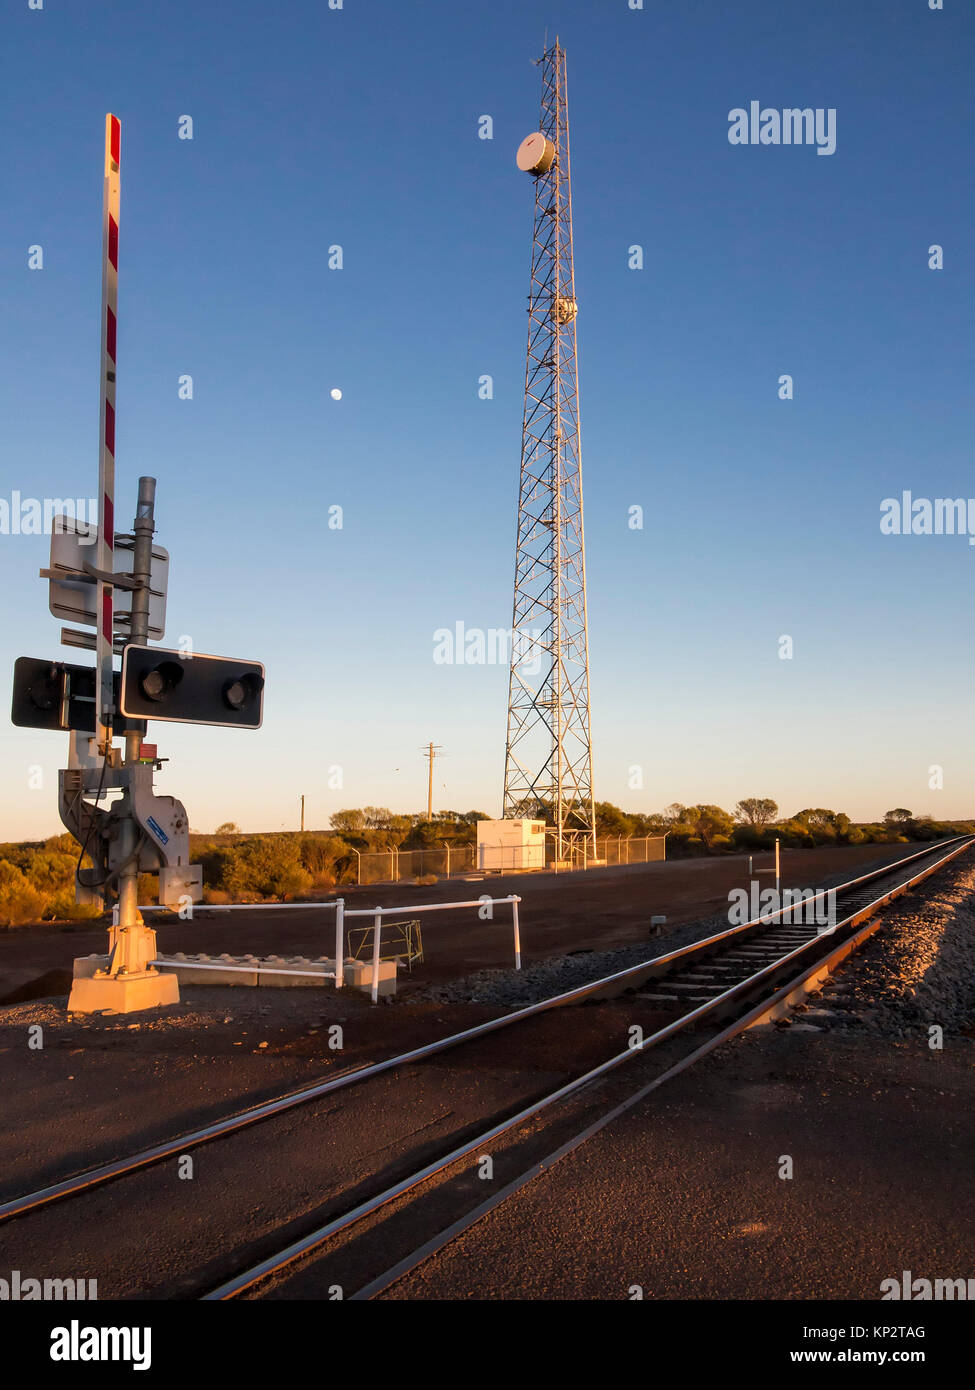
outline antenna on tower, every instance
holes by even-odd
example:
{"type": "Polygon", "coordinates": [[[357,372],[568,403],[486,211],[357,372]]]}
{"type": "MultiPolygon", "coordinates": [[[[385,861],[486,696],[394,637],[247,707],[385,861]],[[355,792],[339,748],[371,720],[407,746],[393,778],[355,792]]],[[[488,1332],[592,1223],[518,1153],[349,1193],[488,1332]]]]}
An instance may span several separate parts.
{"type": "Polygon", "coordinates": [[[517,167],[536,181],[515,575],[503,816],[545,818],[552,828],[557,863],[580,858],[587,839],[590,858],[595,858],[586,590],[576,338],[577,303],[574,278],[569,138],[565,56],[558,39],[550,50],[547,46],[542,58],[542,94],[540,127],[522,142],[516,156],[517,167]]]}

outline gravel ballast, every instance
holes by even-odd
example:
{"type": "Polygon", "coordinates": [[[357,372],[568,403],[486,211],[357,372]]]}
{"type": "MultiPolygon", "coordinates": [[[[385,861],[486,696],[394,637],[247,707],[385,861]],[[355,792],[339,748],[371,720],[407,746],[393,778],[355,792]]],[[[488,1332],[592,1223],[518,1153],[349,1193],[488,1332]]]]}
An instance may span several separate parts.
{"type": "MultiPolygon", "coordinates": [[[[814,1021],[819,1027],[861,1027],[901,1037],[923,1025],[938,1024],[948,1031],[959,1031],[975,1023],[975,865],[965,858],[947,867],[885,912],[885,924],[864,948],[826,988],[814,1021]]],[[[591,951],[553,957],[531,964],[520,972],[488,969],[410,993],[410,999],[452,1004],[470,1002],[516,1009],[677,949],[729,928],[728,915],[720,914],[677,927],[644,943],[601,952],[591,951]]],[[[845,880],[838,874],[825,887],[845,880]]]]}
{"type": "Polygon", "coordinates": [[[884,925],[826,986],[817,1007],[806,1015],[817,1027],[858,1029],[894,1037],[906,1037],[938,1025],[947,1033],[970,1032],[975,1024],[975,866],[968,855],[886,910],[884,925]]]}

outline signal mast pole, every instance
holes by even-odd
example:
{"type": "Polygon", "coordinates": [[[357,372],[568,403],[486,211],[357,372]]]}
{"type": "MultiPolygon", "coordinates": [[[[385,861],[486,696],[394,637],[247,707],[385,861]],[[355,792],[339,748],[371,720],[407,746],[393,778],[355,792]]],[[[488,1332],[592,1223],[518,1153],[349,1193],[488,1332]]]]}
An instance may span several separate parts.
{"type": "MultiPolygon", "coordinates": [[[[113,586],[106,578],[114,573],[115,511],[115,453],[119,226],[120,216],[120,121],[113,114],[106,114],[103,231],[99,481],[99,523],[97,553],[96,658],[96,738],[100,754],[110,766],[113,760],[114,702],[114,619],[113,586]]],[[[113,937],[111,975],[145,973],[146,963],[155,954],[155,936],[144,925],[137,904],[139,834],[135,818],[130,815],[121,825],[120,842],[125,858],[118,876],[118,915],[113,937]]],[[[131,598],[130,641],[144,645],[148,637],[149,589],[151,567],[155,480],[143,477],[139,481],[132,578],[138,583],[131,598]]],[[[141,734],[126,732],[124,766],[138,766],[141,734]]]]}
{"type": "MultiPolygon", "coordinates": [[[[145,969],[146,962],[155,956],[155,934],[146,928],[138,908],[139,834],[136,819],[132,816],[124,823],[122,840],[125,861],[119,872],[118,897],[118,942],[121,949],[112,964],[115,969],[137,972],[145,969]]],[[[155,478],[140,476],[134,531],[132,578],[140,585],[132,593],[129,641],[136,645],[148,645],[150,587],[154,525],[155,478]]],[[[142,738],[141,732],[125,732],[125,767],[139,767],[142,738]]]]}
{"type": "Polygon", "coordinates": [[[565,55],[557,39],[540,60],[543,84],[540,129],[524,139],[517,153],[517,167],[536,181],[513,614],[503,812],[505,818],[540,817],[550,822],[557,865],[584,859],[595,860],[595,821],[593,800],[586,586],[576,336],[577,304],[574,277],[569,136],[565,55]]]}

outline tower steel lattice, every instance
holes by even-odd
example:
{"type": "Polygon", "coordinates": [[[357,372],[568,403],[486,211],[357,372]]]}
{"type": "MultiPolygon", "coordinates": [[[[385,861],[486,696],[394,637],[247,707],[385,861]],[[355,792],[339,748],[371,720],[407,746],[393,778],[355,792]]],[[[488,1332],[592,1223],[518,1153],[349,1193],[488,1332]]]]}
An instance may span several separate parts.
{"type": "Polygon", "coordinates": [[[550,824],[556,860],[564,862],[595,851],[588,655],[587,610],[576,333],[577,306],[574,277],[569,134],[565,55],[557,39],[539,61],[543,78],[540,127],[518,150],[518,166],[535,177],[534,231],[528,313],[528,335],[518,515],[503,812],[505,817],[539,817],[550,824]]]}

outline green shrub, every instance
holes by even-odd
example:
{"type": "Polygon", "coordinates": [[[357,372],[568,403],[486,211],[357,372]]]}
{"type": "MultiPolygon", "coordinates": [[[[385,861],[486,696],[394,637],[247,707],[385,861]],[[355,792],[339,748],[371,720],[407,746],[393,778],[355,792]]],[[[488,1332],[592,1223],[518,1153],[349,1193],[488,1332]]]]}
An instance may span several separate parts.
{"type": "Polygon", "coordinates": [[[65,832],[64,833],[50,837],[44,842],[43,847],[44,851],[68,854],[76,862],[81,845],[72,834],[65,832]]]}
{"type": "Polygon", "coordinates": [[[809,829],[803,822],[794,819],[786,822],[776,827],[775,833],[779,836],[783,844],[792,847],[810,847],[814,842],[812,834],[809,829]]]}
{"type": "Polygon", "coordinates": [[[227,879],[237,861],[239,852],[238,847],[220,846],[210,844],[199,849],[194,860],[202,865],[204,885],[220,890],[225,890],[227,886],[227,879]]]}
{"type": "Polygon", "coordinates": [[[311,888],[312,877],[301,861],[299,843],[292,837],[254,837],[246,840],[234,848],[234,861],[224,876],[224,886],[234,900],[243,901],[256,898],[288,899],[311,888]]]}
{"type": "Polygon", "coordinates": [[[75,899],[74,887],[62,888],[49,900],[47,911],[57,920],[93,920],[99,918],[102,914],[103,909],[97,904],[79,904],[75,899]]]}
{"type": "Polygon", "coordinates": [[[735,845],[741,848],[749,850],[766,850],[774,848],[775,833],[768,829],[761,830],[749,825],[740,825],[735,827],[732,836],[735,845]]]}
{"type": "Polygon", "coordinates": [[[354,878],[355,857],[351,846],[340,836],[305,834],[300,841],[300,856],[302,865],[312,876],[314,886],[329,891],[338,882],[350,877],[354,878]]]}
{"type": "Polygon", "coordinates": [[[49,895],[70,886],[73,890],[77,853],[71,854],[44,849],[34,853],[26,869],[26,875],[32,885],[45,895],[49,895]]]}
{"type": "Polygon", "coordinates": [[[333,874],[324,871],[319,873],[315,873],[311,875],[311,880],[310,891],[317,895],[329,895],[333,892],[337,885],[337,880],[333,874]]]}
{"type": "Polygon", "coordinates": [[[46,895],[33,885],[19,868],[6,859],[1,859],[0,864],[0,925],[9,927],[40,920],[47,903],[46,895]]]}

